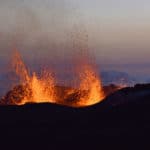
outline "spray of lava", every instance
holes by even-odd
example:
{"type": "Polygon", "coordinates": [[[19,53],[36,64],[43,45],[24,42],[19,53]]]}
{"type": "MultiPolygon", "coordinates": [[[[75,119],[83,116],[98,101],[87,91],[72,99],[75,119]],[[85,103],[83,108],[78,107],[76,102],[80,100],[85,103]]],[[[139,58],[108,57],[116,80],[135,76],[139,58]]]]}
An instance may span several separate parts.
{"type": "Polygon", "coordinates": [[[51,74],[50,72],[44,71],[42,73],[41,77],[38,77],[36,73],[34,72],[30,75],[28,70],[23,62],[23,61],[20,55],[16,50],[13,57],[13,67],[20,80],[21,83],[20,84],[24,86],[26,91],[24,97],[19,102],[15,102],[15,104],[19,105],[23,105],[23,104],[31,102],[36,103],[53,102],[55,102],[56,97],[55,93],[55,89],[54,87],[55,83],[54,79],[51,74]]]}
{"type": "Polygon", "coordinates": [[[101,82],[98,76],[94,70],[93,70],[92,66],[88,65],[84,65],[80,68],[82,68],[82,71],[80,73],[80,88],[79,86],[80,91],[83,91],[80,93],[81,97],[80,95],[79,105],[84,106],[92,105],[97,103],[103,100],[104,98],[104,93],[102,87],[101,82]],[[83,92],[84,91],[86,92],[83,92]]]}
{"type": "Polygon", "coordinates": [[[79,77],[77,82],[79,82],[79,87],[75,89],[71,88],[56,86],[56,83],[54,78],[52,75],[52,73],[46,70],[42,71],[41,75],[39,76],[34,72],[29,71],[25,65],[20,55],[16,50],[13,57],[13,68],[15,72],[19,78],[19,86],[15,86],[10,92],[8,92],[3,100],[4,104],[8,104],[23,105],[27,103],[54,103],[66,105],[76,107],[83,107],[95,104],[103,100],[104,96],[104,95],[100,79],[94,70],[94,67],[88,63],[80,62],[77,66],[78,70],[76,75],[79,77]]]}

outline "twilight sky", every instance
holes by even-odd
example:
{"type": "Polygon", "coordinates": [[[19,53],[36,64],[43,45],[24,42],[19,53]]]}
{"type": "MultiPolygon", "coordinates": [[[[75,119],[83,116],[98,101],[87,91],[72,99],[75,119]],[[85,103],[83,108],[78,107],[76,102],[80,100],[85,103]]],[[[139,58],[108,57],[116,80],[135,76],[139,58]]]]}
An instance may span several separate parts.
{"type": "Polygon", "coordinates": [[[1,66],[6,63],[9,58],[13,48],[17,47],[27,61],[31,61],[33,63],[40,63],[40,61],[53,61],[57,59],[63,60],[68,59],[73,55],[74,50],[72,47],[74,40],[78,43],[78,36],[82,40],[82,44],[89,47],[90,52],[94,54],[98,64],[99,64],[103,70],[111,69],[123,71],[133,74],[146,75],[150,74],[150,21],[150,0],[0,0],[0,60],[1,66]],[[84,39],[88,34],[88,40],[84,39]]]}

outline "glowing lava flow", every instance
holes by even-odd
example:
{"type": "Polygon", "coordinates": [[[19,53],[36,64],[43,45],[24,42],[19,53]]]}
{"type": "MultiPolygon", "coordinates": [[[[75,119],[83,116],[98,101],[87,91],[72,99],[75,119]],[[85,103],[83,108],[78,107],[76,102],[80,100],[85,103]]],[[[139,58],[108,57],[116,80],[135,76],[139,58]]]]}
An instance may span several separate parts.
{"type": "Polygon", "coordinates": [[[30,76],[29,73],[22,60],[21,57],[17,51],[16,51],[14,56],[13,59],[13,66],[17,75],[19,76],[21,83],[26,89],[25,90],[26,92],[24,98],[18,102],[14,103],[18,105],[23,105],[23,104],[31,102],[36,103],[51,102],[55,102],[56,97],[55,96],[54,79],[51,74],[51,73],[44,71],[41,78],[38,78],[38,77],[35,72],[30,76]]]}

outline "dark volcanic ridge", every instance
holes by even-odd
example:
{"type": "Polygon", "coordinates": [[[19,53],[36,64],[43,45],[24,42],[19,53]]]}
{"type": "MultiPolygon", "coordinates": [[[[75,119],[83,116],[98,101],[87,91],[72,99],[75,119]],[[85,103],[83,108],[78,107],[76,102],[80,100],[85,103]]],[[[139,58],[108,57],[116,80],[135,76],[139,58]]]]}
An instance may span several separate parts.
{"type": "MultiPolygon", "coordinates": [[[[30,146],[26,149],[42,148],[55,149],[65,149],[65,146],[71,146],[67,149],[78,149],[79,146],[81,150],[82,149],[100,149],[104,147],[106,149],[116,149],[116,147],[123,150],[130,149],[132,145],[134,150],[136,148],[144,149],[143,145],[146,146],[145,142],[150,132],[150,84],[143,85],[137,85],[133,87],[124,88],[112,93],[102,102],[92,106],[81,108],[76,108],[55,104],[46,103],[40,104],[28,104],[20,106],[13,105],[6,105],[0,106],[0,119],[1,121],[0,126],[2,130],[0,135],[1,145],[3,140],[10,143],[15,143],[20,146],[30,146]],[[141,147],[138,145],[141,144],[141,147]]],[[[5,149],[8,144],[4,144],[5,149]]]]}
{"type": "MultiPolygon", "coordinates": [[[[124,105],[130,103],[135,103],[135,104],[145,100],[146,99],[150,99],[150,84],[138,84],[133,87],[128,87],[120,89],[121,88],[117,86],[112,84],[112,85],[102,87],[106,96],[106,98],[99,104],[92,106],[93,107],[97,107],[97,105],[105,106],[106,108],[109,107],[124,105]]],[[[77,102],[77,98],[80,96],[80,92],[79,90],[70,88],[70,87],[57,86],[55,87],[57,94],[58,95],[59,95],[56,106],[58,104],[65,106],[67,105],[70,106],[75,106],[78,101],[77,102]],[[74,90],[74,93],[66,97],[68,90],[74,90]]],[[[8,92],[6,94],[1,100],[0,103],[2,105],[15,105],[14,100],[15,98],[15,102],[19,102],[26,96],[30,98],[32,94],[30,90],[27,90],[26,86],[18,85],[8,92]]],[[[86,95],[86,93],[88,91],[84,91],[86,95]]]]}

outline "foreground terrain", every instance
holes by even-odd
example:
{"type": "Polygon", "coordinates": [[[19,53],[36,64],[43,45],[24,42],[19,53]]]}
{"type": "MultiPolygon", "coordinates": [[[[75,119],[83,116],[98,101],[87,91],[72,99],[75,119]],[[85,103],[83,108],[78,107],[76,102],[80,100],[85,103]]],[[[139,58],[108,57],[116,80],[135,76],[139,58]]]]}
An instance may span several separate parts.
{"type": "Polygon", "coordinates": [[[21,149],[56,149],[111,149],[138,149],[136,148],[145,149],[149,145],[150,125],[150,85],[137,85],[133,88],[126,88],[118,91],[114,93],[109,96],[102,102],[96,105],[90,107],[82,108],[73,108],[59,105],[51,104],[29,104],[22,106],[0,106],[0,137],[1,141],[0,144],[6,148],[16,146],[21,149]]]}

